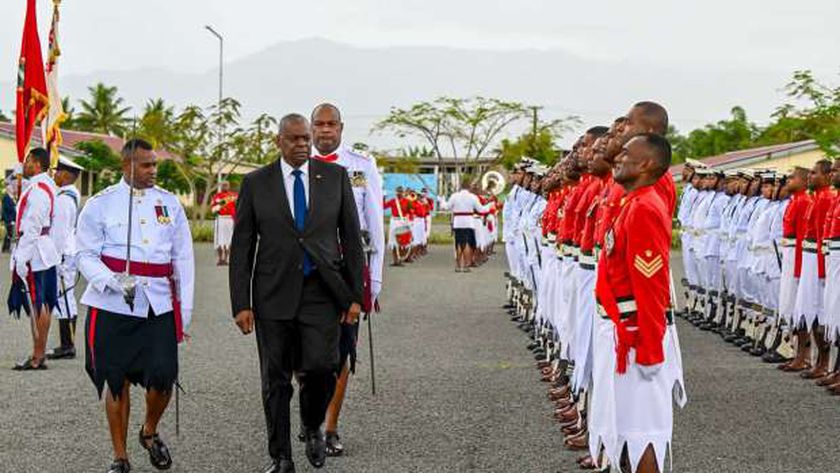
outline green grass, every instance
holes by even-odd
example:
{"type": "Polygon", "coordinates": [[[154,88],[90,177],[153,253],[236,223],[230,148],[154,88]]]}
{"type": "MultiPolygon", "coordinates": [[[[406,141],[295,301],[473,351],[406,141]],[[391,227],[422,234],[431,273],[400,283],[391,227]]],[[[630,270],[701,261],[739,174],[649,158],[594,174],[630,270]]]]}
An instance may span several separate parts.
{"type": "Polygon", "coordinates": [[[212,221],[200,221],[192,220],[190,224],[193,240],[195,242],[213,242],[214,238],[213,224],[212,221]]]}

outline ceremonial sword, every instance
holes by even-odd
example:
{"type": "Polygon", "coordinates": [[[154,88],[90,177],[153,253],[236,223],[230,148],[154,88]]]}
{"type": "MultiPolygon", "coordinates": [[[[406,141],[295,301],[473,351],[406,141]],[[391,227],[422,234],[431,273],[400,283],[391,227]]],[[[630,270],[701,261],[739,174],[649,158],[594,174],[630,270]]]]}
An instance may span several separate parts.
{"type": "MultiPolygon", "coordinates": [[[[365,313],[364,317],[367,321],[370,358],[371,370],[371,387],[372,395],[376,396],[374,344],[373,339],[372,319],[373,321],[372,312],[374,309],[375,302],[372,298],[373,295],[371,290],[371,307],[369,311],[365,313]]],[[[370,243],[370,235],[366,232],[362,232],[362,240],[366,257],[367,265],[370,272],[370,263],[373,250],[370,243]]],[[[371,289],[373,283],[371,279],[371,289]]]]}

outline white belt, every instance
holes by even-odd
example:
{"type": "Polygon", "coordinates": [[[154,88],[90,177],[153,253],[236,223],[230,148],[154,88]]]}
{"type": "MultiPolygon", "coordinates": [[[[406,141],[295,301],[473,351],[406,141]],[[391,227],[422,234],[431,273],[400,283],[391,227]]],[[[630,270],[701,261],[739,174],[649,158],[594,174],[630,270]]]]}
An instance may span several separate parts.
{"type": "Polygon", "coordinates": [[[824,242],[824,248],[828,247],[828,250],[832,251],[836,251],[840,250],[840,240],[829,240],[824,242]]]}
{"type": "MultiPolygon", "coordinates": [[[[633,299],[629,300],[617,302],[617,306],[619,311],[620,318],[623,319],[627,318],[631,316],[637,312],[637,308],[636,301],[633,299]]],[[[601,304],[597,304],[597,310],[598,314],[602,317],[609,317],[606,311],[601,304]]]]}
{"type": "Polygon", "coordinates": [[[816,251],[817,249],[817,243],[818,242],[814,241],[803,240],[803,242],[802,246],[803,250],[809,250],[816,251]]]}
{"type": "Polygon", "coordinates": [[[780,245],[783,247],[795,247],[796,243],[796,242],[795,238],[782,238],[780,241],[780,245]]]}
{"type": "Polygon", "coordinates": [[[589,254],[589,255],[581,253],[578,260],[581,265],[594,265],[595,263],[595,257],[593,254],[589,254]]]}

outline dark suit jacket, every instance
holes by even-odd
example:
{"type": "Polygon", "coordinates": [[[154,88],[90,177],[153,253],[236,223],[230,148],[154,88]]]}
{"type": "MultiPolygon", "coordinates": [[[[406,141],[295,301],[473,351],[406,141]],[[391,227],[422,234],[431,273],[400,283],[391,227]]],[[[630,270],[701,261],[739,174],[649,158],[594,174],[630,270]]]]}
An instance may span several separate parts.
{"type": "Polygon", "coordinates": [[[347,171],[341,166],[310,159],[309,166],[309,209],[305,229],[301,233],[296,229],[287,196],[281,166],[279,160],[247,175],[243,180],[236,208],[236,220],[230,250],[229,282],[233,315],[244,309],[253,309],[257,318],[280,320],[291,320],[298,312],[303,284],[303,259],[305,248],[339,308],[345,311],[354,302],[362,304],[364,255],[355,201],[347,171]]]}

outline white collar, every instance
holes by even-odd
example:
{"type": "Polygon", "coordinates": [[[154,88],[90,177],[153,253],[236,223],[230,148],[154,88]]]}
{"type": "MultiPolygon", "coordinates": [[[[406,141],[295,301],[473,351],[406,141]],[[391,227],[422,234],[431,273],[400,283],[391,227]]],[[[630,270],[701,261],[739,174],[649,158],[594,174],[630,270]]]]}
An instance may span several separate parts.
{"type": "Polygon", "coordinates": [[[304,176],[308,176],[308,171],[309,159],[302,165],[298,168],[295,168],[289,164],[281,157],[281,169],[284,176],[287,177],[291,176],[293,171],[296,169],[300,170],[304,176]]]}

